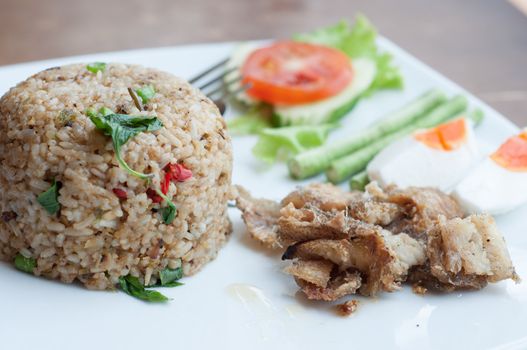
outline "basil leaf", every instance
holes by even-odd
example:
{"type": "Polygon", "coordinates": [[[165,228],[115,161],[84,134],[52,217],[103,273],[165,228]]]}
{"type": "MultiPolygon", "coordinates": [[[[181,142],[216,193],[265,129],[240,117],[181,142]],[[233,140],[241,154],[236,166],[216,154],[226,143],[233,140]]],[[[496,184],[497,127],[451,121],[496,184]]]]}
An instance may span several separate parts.
{"type": "Polygon", "coordinates": [[[158,189],[156,189],[157,194],[167,203],[167,207],[162,208],[160,212],[164,223],[168,224],[172,223],[174,219],[177,212],[177,209],[174,203],[163,193],[158,189]]]}
{"type": "Polygon", "coordinates": [[[48,190],[38,195],[37,200],[44,208],[48,213],[52,215],[57,213],[60,209],[60,204],[58,201],[58,184],[54,179],[52,185],[48,190]]]}
{"type": "Polygon", "coordinates": [[[165,302],[169,300],[166,296],[156,291],[152,290],[146,290],[144,286],[140,283],[138,278],[130,275],[119,277],[119,285],[121,289],[127,294],[134,297],[144,301],[153,302],[165,302]]]}
{"type": "Polygon", "coordinates": [[[161,213],[163,221],[166,224],[171,224],[173,221],[175,217],[177,210],[174,204],[170,202],[170,204],[168,204],[168,206],[161,209],[161,213]]]}
{"type": "Polygon", "coordinates": [[[166,296],[159,292],[154,290],[149,290],[143,289],[142,291],[138,292],[133,292],[136,294],[132,295],[142,300],[150,302],[166,302],[170,300],[166,296]]]}
{"type": "Polygon", "coordinates": [[[125,162],[120,153],[121,147],[131,138],[142,132],[146,132],[159,130],[163,125],[157,117],[153,116],[149,117],[135,116],[114,113],[106,115],[93,113],[93,110],[88,110],[86,113],[97,129],[101,131],[107,136],[111,136],[115,153],[120,165],[131,174],[142,179],[150,179],[154,174],[144,174],[131,169],[127,163],[125,162]]]}
{"type": "Polygon", "coordinates": [[[165,284],[160,285],[159,287],[164,287],[169,288],[176,287],[184,285],[185,284],[180,282],[174,281],[170,282],[169,282],[165,284]]]}
{"type": "Polygon", "coordinates": [[[183,271],[181,267],[174,269],[166,268],[159,272],[159,281],[154,285],[148,287],[165,287],[169,288],[183,285],[185,284],[177,281],[183,277],[183,271]]]}
{"type": "Polygon", "coordinates": [[[143,103],[144,104],[148,103],[149,100],[153,97],[154,97],[155,93],[154,87],[151,85],[147,85],[143,87],[135,90],[136,94],[140,97],[143,103]]]}
{"type": "Polygon", "coordinates": [[[106,115],[114,114],[114,112],[110,109],[106,107],[101,107],[98,112],[100,114],[103,116],[108,116],[106,115]]]}
{"type": "MultiPolygon", "coordinates": [[[[102,131],[105,135],[114,137],[116,129],[120,131],[117,135],[121,145],[125,144],[130,138],[142,132],[153,131],[159,130],[163,125],[157,117],[153,116],[132,116],[124,114],[117,114],[115,113],[103,115],[102,113],[97,114],[91,113],[88,115],[97,128],[102,131]]],[[[100,112],[105,112],[110,109],[101,109],[100,112]]]]}
{"type": "Polygon", "coordinates": [[[36,267],[36,260],[32,258],[27,258],[21,254],[19,252],[14,259],[14,264],[17,269],[27,273],[33,273],[34,268],[36,267]]]}
{"type": "MultiPolygon", "coordinates": [[[[179,267],[175,269],[166,268],[161,271],[160,270],[159,276],[161,284],[161,286],[165,286],[166,287],[183,277],[183,271],[181,267],[179,267]]],[[[182,283],[177,282],[179,286],[182,283]]]]}
{"type": "Polygon", "coordinates": [[[101,72],[105,71],[106,67],[106,63],[102,62],[94,62],[92,63],[87,65],[86,68],[89,71],[96,74],[97,72],[101,71],[101,72]]]}

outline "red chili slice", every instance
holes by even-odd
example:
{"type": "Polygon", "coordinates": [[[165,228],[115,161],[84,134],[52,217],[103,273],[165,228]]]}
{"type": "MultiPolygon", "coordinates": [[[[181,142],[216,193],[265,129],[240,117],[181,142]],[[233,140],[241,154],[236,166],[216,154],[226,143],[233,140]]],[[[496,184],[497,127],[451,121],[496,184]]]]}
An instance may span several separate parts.
{"type": "Polygon", "coordinates": [[[115,188],[111,190],[119,199],[127,199],[127,192],[124,190],[119,188],[115,188]]]}
{"type": "Polygon", "coordinates": [[[167,165],[164,170],[171,175],[171,180],[179,182],[183,182],[189,179],[193,176],[192,171],[185,167],[184,165],[180,164],[167,164],[167,165]]]}
{"type": "Polygon", "coordinates": [[[163,180],[161,183],[161,189],[162,193],[166,195],[168,192],[171,179],[171,177],[172,177],[170,172],[165,172],[165,175],[163,180]]]}
{"type": "Polygon", "coordinates": [[[163,198],[157,194],[157,193],[154,189],[150,188],[146,191],[146,193],[148,198],[152,200],[153,203],[161,203],[163,200],[163,198]]]}

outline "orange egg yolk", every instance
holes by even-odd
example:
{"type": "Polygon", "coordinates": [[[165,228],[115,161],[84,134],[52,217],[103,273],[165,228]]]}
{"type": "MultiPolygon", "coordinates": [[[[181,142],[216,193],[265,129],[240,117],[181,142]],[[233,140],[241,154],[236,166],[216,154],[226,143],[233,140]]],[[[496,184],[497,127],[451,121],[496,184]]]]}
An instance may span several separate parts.
{"type": "Polygon", "coordinates": [[[459,118],[440,125],[434,128],[414,134],[415,139],[420,142],[431,148],[443,151],[451,151],[457,149],[465,143],[467,135],[466,121],[462,118],[459,118]]]}
{"type": "Polygon", "coordinates": [[[527,172],[527,130],[517,135],[510,138],[498,148],[498,150],[491,155],[491,159],[501,166],[509,170],[514,171],[527,172]]]}

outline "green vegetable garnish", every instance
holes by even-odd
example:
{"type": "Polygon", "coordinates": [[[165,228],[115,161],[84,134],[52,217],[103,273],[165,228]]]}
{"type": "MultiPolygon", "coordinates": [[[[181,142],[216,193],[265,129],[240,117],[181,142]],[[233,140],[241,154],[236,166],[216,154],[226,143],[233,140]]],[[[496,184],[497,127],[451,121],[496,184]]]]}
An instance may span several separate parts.
{"type": "Polygon", "coordinates": [[[377,71],[374,81],[364,94],[371,94],[374,90],[385,89],[399,89],[403,87],[403,80],[398,68],[393,65],[391,54],[379,52],[375,41],[377,34],[375,29],[369,21],[364,16],[358,15],[352,27],[347,21],[342,21],[335,25],[317,30],[311,33],[296,35],[294,39],[300,41],[324,45],[332,47],[342,51],[350,57],[355,58],[362,57],[371,59],[376,62],[377,71]]]}
{"type": "Polygon", "coordinates": [[[114,150],[119,164],[131,174],[139,178],[149,180],[154,174],[144,174],[131,169],[121,156],[120,151],[122,146],[131,138],[142,132],[147,132],[159,130],[163,125],[157,117],[153,116],[148,117],[137,116],[133,116],[122,114],[112,114],[104,115],[101,113],[97,114],[93,113],[93,110],[88,110],[86,114],[87,114],[98,130],[102,131],[105,135],[113,137],[112,138],[114,150]]]}
{"type": "Polygon", "coordinates": [[[19,253],[18,253],[15,258],[14,260],[14,264],[17,269],[27,273],[33,273],[33,271],[36,266],[36,260],[32,258],[28,258],[19,253]]]}
{"type": "Polygon", "coordinates": [[[159,196],[163,198],[167,205],[167,207],[161,208],[160,212],[164,223],[168,224],[172,223],[174,219],[177,212],[177,209],[174,203],[164,194],[158,189],[156,189],[156,191],[159,196]]]}
{"type": "Polygon", "coordinates": [[[392,64],[392,55],[388,53],[379,53],[376,58],[377,73],[373,82],[364,95],[368,96],[377,90],[386,89],[402,89],[404,85],[403,78],[398,68],[394,67],[392,64]]]}
{"type": "Polygon", "coordinates": [[[228,130],[231,135],[244,135],[257,134],[266,128],[272,127],[271,119],[272,117],[272,108],[268,105],[264,104],[253,106],[246,111],[243,115],[230,119],[226,120],[228,130]]]}
{"type": "Polygon", "coordinates": [[[153,302],[165,302],[169,300],[166,296],[156,291],[152,290],[147,290],[140,282],[138,278],[130,275],[119,277],[119,285],[122,290],[129,295],[144,301],[153,302]]]}
{"type": "Polygon", "coordinates": [[[353,190],[364,191],[365,187],[370,181],[366,170],[364,170],[359,173],[356,174],[351,178],[350,183],[350,188],[353,190]]]}
{"type": "Polygon", "coordinates": [[[176,213],[176,208],[173,204],[171,205],[169,204],[168,206],[161,209],[161,213],[163,220],[165,224],[169,224],[172,223],[175,217],[176,213]]]}
{"type": "Polygon", "coordinates": [[[445,94],[435,88],[418,97],[398,110],[391,113],[369,127],[340,140],[335,141],[302,153],[289,160],[288,165],[291,177],[298,179],[303,179],[317,174],[328,168],[333,161],[359,150],[404,128],[411,124],[415,124],[419,118],[423,117],[426,113],[446,100],[445,94]]]}
{"type": "Polygon", "coordinates": [[[47,190],[38,195],[37,200],[44,208],[48,213],[52,215],[57,213],[60,209],[60,204],[58,201],[58,196],[59,184],[54,179],[51,187],[47,190]]]}
{"type": "Polygon", "coordinates": [[[151,85],[147,85],[143,87],[135,90],[135,91],[137,94],[141,99],[144,104],[148,103],[149,100],[153,97],[154,97],[155,93],[154,87],[151,85]]]}
{"type": "Polygon", "coordinates": [[[360,172],[366,168],[368,164],[375,156],[379,152],[393,142],[417,130],[429,128],[443,123],[454,118],[467,109],[468,101],[464,96],[458,95],[434,108],[421,117],[416,122],[405,127],[378,140],[374,141],[354,152],[333,161],[326,171],[326,176],[329,181],[336,184],[360,172]]]}
{"type": "Polygon", "coordinates": [[[166,268],[159,272],[160,283],[159,286],[166,287],[174,287],[183,285],[184,284],[176,281],[180,279],[183,277],[183,271],[181,267],[179,267],[175,269],[166,268]]]}
{"type": "Polygon", "coordinates": [[[115,113],[112,110],[106,107],[101,107],[98,112],[100,114],[103,116],[105,116],[115,113]]]}
{"type": "Polygon", "coordinates": [[[324,124],[315,126],[309,125],[285,127],[277,129],[267,128],[261,131],[259,139],[253,149],[253,154],[258,158],[270,163],[278,158],[281,159],[297,154],[311,148],[319,146],[325,141],[330,131],[336,127],[336,124],[324,124]]]}
{"type": "Polygon", "coordinates": [[[98,71],[104,72],[106,68],[106,63],[102,62],[94,62],[92,63],[87,65],[86,68],[89,71],[96,74],[98,71]]]}

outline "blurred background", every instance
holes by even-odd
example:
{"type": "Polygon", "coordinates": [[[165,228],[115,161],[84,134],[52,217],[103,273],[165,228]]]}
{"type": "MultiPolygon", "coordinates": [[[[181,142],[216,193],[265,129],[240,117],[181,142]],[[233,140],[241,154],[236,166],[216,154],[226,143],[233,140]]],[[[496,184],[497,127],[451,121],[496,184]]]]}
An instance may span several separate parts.
{"type": "Polygon", "coordinates": [[[527,125],[527,0],[277,0],[9,0],[0,0],[0,48],[0,65],[12,64],[26,61],[98,52],[193,43],[288,37],[293,33],[311,30],[319,26],[330,24],[344,18],[353,18],[357,11],[365,14],[384,35],[420,59],[478,96],[522,127],[527,125]]]}

